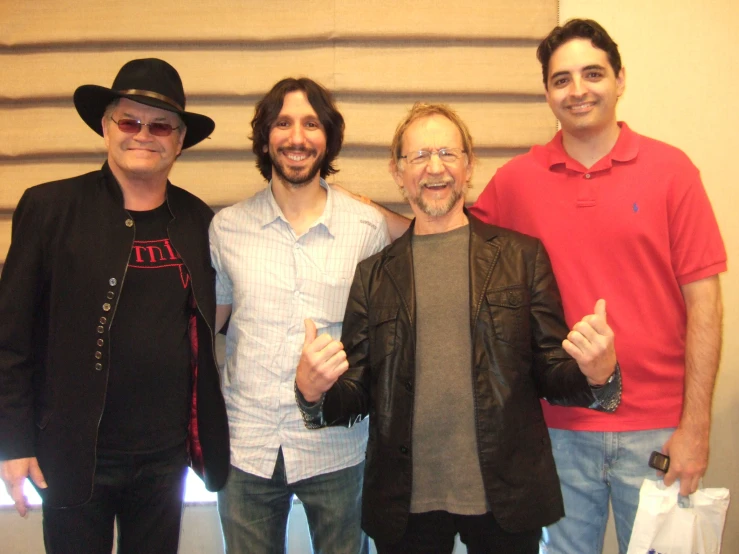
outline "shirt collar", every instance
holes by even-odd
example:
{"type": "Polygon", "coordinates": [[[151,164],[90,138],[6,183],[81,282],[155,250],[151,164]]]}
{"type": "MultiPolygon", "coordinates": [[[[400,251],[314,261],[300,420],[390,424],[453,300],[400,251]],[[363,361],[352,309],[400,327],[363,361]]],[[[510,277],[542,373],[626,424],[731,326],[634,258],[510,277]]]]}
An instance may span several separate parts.
{"type": "MultiPolygon", "coordinates": [[[[625,122],[618,122],[620,129],[619,137],[611,151],[607,154],[587,171],[595,171],[610,168],[614,162],[630,162],[638,156],[639,135],[631,130],[625,122]]],[[[569,169],[580,171],[586,171],[582,165],[568,155],[563,146],[562,133],[560,129],[549,143],[542,147],[539,153],[541,159],[550,169],[557,165],[564,165],[569,169]]]]}
{"type": "MultiPolygon", "coordinates": [[[[261,215],[260,226],[265,227],[273,223],[279,219],[289,225],[288,221],[277,203],[272,190],[273,182],[271,179],[267,188],[267,204],[261,215]]],[[[326,190],[327,194],[326,203],[322,214],[311,226],[310,230],[319,225],[324,226],[333,237],[334,233],[332,227],[333,195],[334,194],[331,188],[323,178],[320,178],[320,186],[326,190]]]]}

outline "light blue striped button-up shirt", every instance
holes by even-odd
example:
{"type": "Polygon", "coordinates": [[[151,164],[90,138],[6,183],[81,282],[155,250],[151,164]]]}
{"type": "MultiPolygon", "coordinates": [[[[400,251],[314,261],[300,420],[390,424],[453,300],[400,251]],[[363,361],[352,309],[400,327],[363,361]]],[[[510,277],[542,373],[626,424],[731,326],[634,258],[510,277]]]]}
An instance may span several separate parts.
{"type": "Polygon", "coordinates": [[[356,264],[389,244],[389,235],[384,218],[377,210],[343,194],[333,192],[322,179],[320,184],[328,191],[324,214],[301,236],[296,236],[275,200],[270,186],[248,199],[219,212],[211,223],[210,238],[213,264],[217,272],[217,304],[232,304],[232,314],[227,334],[224,390],[231,432],[231,463],[243,471],[265,478],[272,477],[279,447],[283,449],[288,483],[355,465],[365,458],[368,420],[349,428],[306,429],[294,397],[293,383],[305,336],[304,319],[311,318],[321,333],[340,339],[344,312],[356,264]]]}

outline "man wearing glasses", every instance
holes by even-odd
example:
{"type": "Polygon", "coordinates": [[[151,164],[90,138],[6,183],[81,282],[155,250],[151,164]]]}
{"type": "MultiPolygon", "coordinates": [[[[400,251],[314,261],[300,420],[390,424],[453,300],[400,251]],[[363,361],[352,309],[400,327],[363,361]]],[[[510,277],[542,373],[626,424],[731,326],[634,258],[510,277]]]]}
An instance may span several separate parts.
{"type": "Polygon", "coordinates": [[[620,399],[620,374],[603,300],[568,333],[547,253],[537,239],[485,224],[464,210],[464,198],[475,161],[469,129],[453,110],[441,104],[416,104],[398,127],[392,143],[391,173],[416,215],[409,230],[389,247],[359,264],[347,302],[341,342],[326,338],[320,349],[305,347],[296,371],[297,400],[308,427],[353,426],[370,415],[362,513],[363,528],[374,539],[379,553],[418,554],[451,553],[457,532],[471,554],[490,552],[538,554],[541,527],[563,516],[562,499],[539,397],[561,405],[574,405],[606,411],[615,411],[620,399]]]}
{"type": "Polygon", "coordinates": [[[185,478],[188,460],[211,491],[221,488],[227,479],[229,448],[227,421],[213,349],[213,330],[215,318],[214,273],[210,264],[207,229],[213,213],[201,200],[168,182],[168,174],[181,151],[195,145],[212,133],[215,123],[207,116],[185,111],[185,95],[177,70],[160,59],[139,59],[124,64],[110,89],[93,85],[80,86],[74,94],[75,107],[86,124],[105,139],[107,160],[99,171],[27,189],[14,212],[11,244],[0,282],[0,454],[2,478],[21,516],[28,510],[22,487],[29,476],[42,497],[44,538],[47,552],[111,553],[115,520],[118,526],[118,553],[177,552],[185,478]]]}

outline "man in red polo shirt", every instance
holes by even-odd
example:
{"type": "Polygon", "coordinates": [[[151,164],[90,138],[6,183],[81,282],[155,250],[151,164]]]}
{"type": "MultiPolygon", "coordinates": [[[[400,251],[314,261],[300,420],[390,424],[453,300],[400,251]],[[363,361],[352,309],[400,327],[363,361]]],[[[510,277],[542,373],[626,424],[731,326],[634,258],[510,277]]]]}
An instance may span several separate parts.
{"type": "Polygon", "coordinates": [[[616,104],[626,85],[617,45],[600,25],[590,20],[572,20],[550,32],[538,48],[548,103],[562,125],[552,141],[510,161],[497,172],[470,211],[485,221],[541,238],[550,255],[570,326],[588,312],[599,297],[608,300],[608,320],[617,338],[623,388],[621,406],[613,414],[578,408],[544,407],[565,502],[566,517],[545,532],[545,553],[601,553],[610,500],[614,514],[620,553],[626,553],[643,478],[655,476],[647,465],[650,452],[659,449],[672,459],[664,483],[679,480],[682,495],[694,492],[707,467],[712,393],[720,356],[722,307],[718,274],[726,270],[726,254],[719,230],[697,168],[676,148],[638,134],[616,118],[616,104]]]}

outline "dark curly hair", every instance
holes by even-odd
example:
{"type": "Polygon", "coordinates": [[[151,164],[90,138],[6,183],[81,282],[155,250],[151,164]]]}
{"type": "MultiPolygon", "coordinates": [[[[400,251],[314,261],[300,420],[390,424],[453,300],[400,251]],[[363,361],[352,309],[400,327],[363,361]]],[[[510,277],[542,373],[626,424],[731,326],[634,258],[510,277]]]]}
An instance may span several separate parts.
{"type": "Polygon", "coordinates": [[[282,108],[285,96],[289,93],[296,91],[303,91],[318,117],[325,131],[326,137],[326,154],[320,170],[320,176],[324,178],[339,171],[332,165],[342,147],[345,126],[343,117],[336,107],[332,94],[322,86],[309,78],[287,78],[280,81],[257,103],[254,116],[251,122],[252,130],[251,139],[253,143],[252,150],[257,158],[257,166],[263,177],[269,181],[272,177],[272,160],[268,151],[270,131],[282,108]]]}

